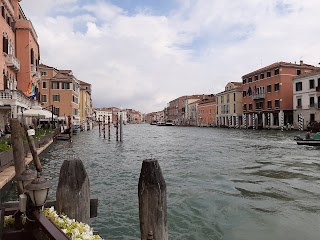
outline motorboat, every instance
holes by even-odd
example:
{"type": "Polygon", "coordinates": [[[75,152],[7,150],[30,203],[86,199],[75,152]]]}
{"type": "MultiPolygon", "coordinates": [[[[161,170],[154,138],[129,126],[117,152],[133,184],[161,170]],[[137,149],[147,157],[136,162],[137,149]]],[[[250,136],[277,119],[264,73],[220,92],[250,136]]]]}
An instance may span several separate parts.
{"type": "Polygon", "coordinates": [[[162,121],[159,121],[159,123],[158,121],[156,125],[159,126],[166,126],[166,123],[162,121]]]}
{"type": "Polygon", "coordinates": [[[149,124],[152,125],[157,125],[157,121],[155,120],[154,120],[149,124]]]}
{"type": "Polygon", "coordinates": [[[175,125],[173,121],[174,120],[167,120],[165,123],[166,126],[174,126],[175,125]]]}
{"type": "Polygon", "coordinates": [[[307,133],[307,138],[301,138],[300,136],[296,136],[294,139],[297,143],[299,145],[317,146],[320,146],[320,132],[317,132],[313,137],[309,136],[311,135],[307,133]]]}

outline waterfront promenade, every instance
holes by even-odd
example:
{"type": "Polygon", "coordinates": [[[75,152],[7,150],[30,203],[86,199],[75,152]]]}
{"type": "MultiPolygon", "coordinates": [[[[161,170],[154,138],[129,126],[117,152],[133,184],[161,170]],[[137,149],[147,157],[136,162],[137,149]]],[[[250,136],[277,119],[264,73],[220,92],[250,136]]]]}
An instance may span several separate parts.
{"type": "MultiPolygon", "coordinates": [[[[15,168],[13,165],[8,167],[1,172],[0,173],[0,191],[6,184],[12,180],[15,175],[15,168]]],[[[52,144],[53,140],[52,139],[43,146],[40,146],[37,150],[38,155],[42,153],[46,148],[52,144]]],[[[31,153],[28,153],[26,157],[25,158],[25,164],[27,165],[31,163],[33,159],[31,153]]]]}

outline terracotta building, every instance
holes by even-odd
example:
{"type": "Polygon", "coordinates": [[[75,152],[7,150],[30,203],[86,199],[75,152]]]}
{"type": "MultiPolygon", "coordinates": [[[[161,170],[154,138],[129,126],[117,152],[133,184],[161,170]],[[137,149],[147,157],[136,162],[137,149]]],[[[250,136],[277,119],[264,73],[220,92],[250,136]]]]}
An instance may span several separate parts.
{"type": "Polygon", "coordinates": [[[38,89],[39,75],[37,67],[38,61],[40,57],[36,33],[32,25],[31,21],[26,18],[19,4],[19,0],[2,0],[0,3],[1,12],[0,21],[0,27],[2,34],[1,41],[2,49],[2,53],[0,57],[2,76],[0,79],[0,128],[3,129],[4,124],[12,117],[16,118],[25,110],[37,104],[38,89]],[[32,65],[32,60],[34,60],[32,65]]]}
{"type": "Polygon", "coordinates": [[[294,121],[293,116],[293,77],[318,69],[320,69],[312,65],[304,64],[301,60],[299,64],[283,62],[277,62],[249,73],[242,77],[243,83],[243,110],[244,116],[243,118],[245,127],[262,128],[280,128],[288,124],[292,125],[294,121]]]}
{"type": "Polygon", "coordinates": [[[242,122],[242,82],[229,82],[226,86],[224,91],[216,94],[216,124],[219,126],[237,127],[237,128],[241,126],[242,122]]]}
{"type": "Polygon", "coordinates": [[[41,72],[41,82],[40,87],[41,103],[43,107],[49,109],[49,110],[53,109],[55,114],[62,119],[66,116],[71,116],[73,120],[75,125],[80,125],[80,107],[79,103],[80,91],[80,86],[79,81],[73,74],[71,70],[59,70],[55,68],[42,64],[41,63],[39,67],[41,72]]]}
{"type": "Polygon", "coordinates": [[[198,126],[205,126],[207,127],[216,125],[216,99],[214,95],[211,95],[213,96],[200,100],[199,99],[197,110],[198,126]]]}
{"type": "Polygon", "coordinates": [[[294,126],[297,130],[299,127],[299,115],[302,116],[302,120],[300,120],[302,124],[302,128],[306,130],[307,126],[313,122],[320,122],[320,70],[315,71],[307,73],[297,76],[293,78],[293,102],[294,126]]]}

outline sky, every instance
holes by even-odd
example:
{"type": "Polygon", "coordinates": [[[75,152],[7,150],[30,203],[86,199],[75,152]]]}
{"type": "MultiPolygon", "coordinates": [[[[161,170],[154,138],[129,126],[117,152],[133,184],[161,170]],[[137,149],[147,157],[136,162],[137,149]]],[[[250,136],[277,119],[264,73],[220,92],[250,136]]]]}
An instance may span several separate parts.
{"type": "Polygon", "coordinates": [[[32,21],[38,35],[41,55],[41,63],[60,69],[71,69],[78,79],[92,84],[93,107],[115,107],[132,108],[143,113],[163,110],[168,102],[184,95],[203,94],[215,94],[222,91],[228,82],[240,82],[243,75],[278,61],[297,63],[301,60],[308,64],[318,66],[320,47],[319,14],[320,0],[224,0],[84,0],[24,0],[20,3],[27,17],[32,21]]]}

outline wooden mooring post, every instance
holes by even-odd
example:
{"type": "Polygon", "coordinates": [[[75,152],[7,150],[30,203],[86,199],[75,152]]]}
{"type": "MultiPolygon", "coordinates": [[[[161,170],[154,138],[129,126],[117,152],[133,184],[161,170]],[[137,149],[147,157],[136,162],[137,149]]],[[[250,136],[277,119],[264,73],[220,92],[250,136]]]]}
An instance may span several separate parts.
{"type": "Polygon", "coordinates": [[[106,138],[106,134],[105,127],[106,123],[105,125],[106,119],[104,115],[103,117],[103,128],[104,140],[106,138]]]}
{"type": "Polygon", "coordinates": [[[99,125],[99,138],[101,135],[101,121],[99,116],[98,127],[99,125]]]}
{"type": "Polygon", "coordinates": [[[108,140],[110,140],[110,116],[108,116],[108,140]]]}
{"type": "MultiPolygon", "coordinates": [[[[13,154],[15,170],[16,175],[18,175],[22,173],[25,169],[25,156],[23,140],[23,133],[22,128],[18,119],[16,119],[12,118],[11,120],[10,118],[11,134],[11,138],[13,149],[13,154]]],[[[23,189],[19,186],[20,185],[16,183],[17,187],[18,194],[22,194],[23,193],[23,189]]]]}
{"type": "Polygon", "coordinates": [[[81,160],[77,159],[70,160],[65,160],[61,166],[59,180],[57,189],[56,194],[56,208],[58,212],[62,212],[71,218],[81,222],[88,223],[90,218],[90,192],[89,179],[83,164],[81,160]]]}
{"type": "Polygon", "coordinates": [[[143,161],[140,175],[138,187],[139,207],[140,231],[141,235],[141,240],[168,240],[167,215],[167,203],[166,184],[162,174],[160,166],[157,160],[153,159],[148,159],[143,161]]]}
{"type": "Polygon", "coordinates": [[[120,140],[119,139],[119,118],[117,117],[119,117],[117,112],[116,123],[116,141],[120,140]]]}

